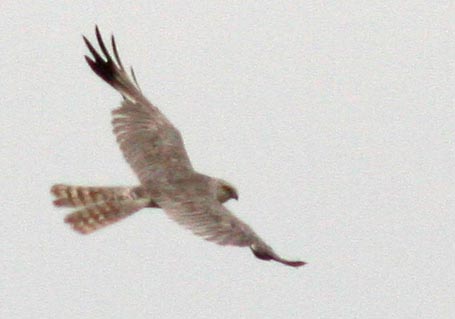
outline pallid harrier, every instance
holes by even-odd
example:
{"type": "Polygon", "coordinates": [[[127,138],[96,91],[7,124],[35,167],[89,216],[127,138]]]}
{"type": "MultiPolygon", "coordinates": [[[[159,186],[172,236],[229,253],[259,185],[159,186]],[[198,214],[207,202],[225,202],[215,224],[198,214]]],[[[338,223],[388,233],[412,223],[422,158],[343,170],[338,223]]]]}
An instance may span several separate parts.
{"type": "Polygon", "coordinates": [[[180,133],[158,109],[141,92],[131,68],[131,79],[122,65],[113,36],[111,37],[114,60],[106,47],[96,26],[96,37],[102,53],[97,52],[87,38],[83,38],[94,59],[85,56],[86,61],[95,73],[120,93],[124,99],[120,107],[113,111],[113,130],[124,156],[140,180],[140,185],[135,187],[94,187],[74,186],[58,184],[52,187],[51,191],[56,197],[53,203],[57,206],[76,207],[76,211],[66,216],[65,221],[80,233],[87,234],[124,218],[145,207],[153,207],[162,208],[170,218],[205,239],[221,245],[248,246],[256,257],[265,260],[274,260],[289,266],[297,267],[306,264],[301,261],[289,261],[280,257],[248,226],[221,204],[232,198],[239,199],[234,187],[225,181],[198,173],[193,168],[186,152],[180,133]]]}

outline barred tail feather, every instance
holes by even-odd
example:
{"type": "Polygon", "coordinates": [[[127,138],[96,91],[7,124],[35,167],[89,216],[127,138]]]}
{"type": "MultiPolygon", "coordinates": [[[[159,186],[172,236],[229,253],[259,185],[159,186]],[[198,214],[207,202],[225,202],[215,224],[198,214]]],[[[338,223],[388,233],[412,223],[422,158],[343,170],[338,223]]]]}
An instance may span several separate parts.
{"type": "Polygon", "coordinates": [[[58,184],[51,187],[51,192],[56,198],[53,202],[55,206],[62,207],[82,207],[111,200],[118,200],[131,199],[134,194],[132,194],[132,188],[128,187],[90,187],[58,184]]]}
{"type": "Polygon", "coordinates": [[[69,214],[65,218],[65,222],[71,225],[74,230],[83,234],[87,234],[116,222],[129,216],[141,209],[147,206],[149,200],[143,199],[137,200],[108,201],[95,204],[88,206],[69,214]]]}
{"type": "Polygon", "coordinates": [[[51,187],[51,192],[56,198],[53,203],[58,207],[74,207],[79,209],[66,216],[65,222],[71,225],[75,231],[85,234],[87,234],[118,221],[128,216],[145,207],[158,207],[147,195],[142,186],[134,187],[92,187],[57,184],[51,187]]]}

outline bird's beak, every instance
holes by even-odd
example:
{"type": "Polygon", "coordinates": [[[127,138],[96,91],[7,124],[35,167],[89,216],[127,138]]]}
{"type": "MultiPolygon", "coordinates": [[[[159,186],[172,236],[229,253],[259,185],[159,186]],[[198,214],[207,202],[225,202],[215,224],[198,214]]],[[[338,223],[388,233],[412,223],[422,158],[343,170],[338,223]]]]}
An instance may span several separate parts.
{"type": "Polygon", "coordinates": [[[232,198],[238,201],[239,200],[239,196],[237,192],[236,191],[232,193],[232,198]]]}

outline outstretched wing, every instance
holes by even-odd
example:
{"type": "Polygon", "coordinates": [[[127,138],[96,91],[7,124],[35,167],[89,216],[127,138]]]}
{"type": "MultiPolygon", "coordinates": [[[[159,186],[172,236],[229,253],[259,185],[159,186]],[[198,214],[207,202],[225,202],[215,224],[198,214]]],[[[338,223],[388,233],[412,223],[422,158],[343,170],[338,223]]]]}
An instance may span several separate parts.
{"type": "Polygon", "coordinates": [[[133,81],[125,70],[119,57],[114,37],[111,38],[114,60],[105,45],[97,26],[96,29],[96,37],[102,53],[97,52],[85,36],[84,40],[94,59],[86,56],[86,61],[94,72],[110,85],[116,89],[124,98],[122,105],[113,111],[113,124],[116,137],[124,156],[135,172],[144,186],[152,182],[156,183],[170,174],[175,177],[193,170],[180,133],[159,110],[141,93],[133,72],[132,73],[133,81]]]}
{"type": "Polygon", "coordinates": [[[175,198],[158,201],[159,206],[164,209],[168,216],[179,224],[189,229],[195,234],[220,245],[230,245],[244,247],[248,245],[256,257],[265,260],[274,260],[289,266],[297,267],[305,264],[305,262],[299,261],[288,261],[278,256],[247,224],[243,222],[216,200],[209,200],[206,198],[193,198],[186,200],[180,197],[181,201],[176,201],[175,198]]]}

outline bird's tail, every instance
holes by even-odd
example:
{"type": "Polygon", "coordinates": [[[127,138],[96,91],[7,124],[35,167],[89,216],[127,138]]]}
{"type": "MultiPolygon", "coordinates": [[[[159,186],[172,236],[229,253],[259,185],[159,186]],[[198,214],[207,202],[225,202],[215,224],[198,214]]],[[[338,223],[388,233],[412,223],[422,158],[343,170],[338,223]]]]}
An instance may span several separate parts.
{"type": "Polygon", "coordinates": [[[128,216],[145,207],[155,207],[148,197],[144,197],[140,187],[93,187],[75,186],[58,184],[51,187],[51,192],[56,198],[53,203],[58,207],[74,207],[79,209],[65,216],[65,222],[71,225],[75,231],[82,233],[87,234],[120,220],[128,216]]]}

